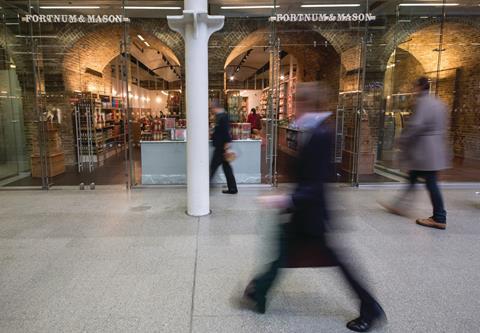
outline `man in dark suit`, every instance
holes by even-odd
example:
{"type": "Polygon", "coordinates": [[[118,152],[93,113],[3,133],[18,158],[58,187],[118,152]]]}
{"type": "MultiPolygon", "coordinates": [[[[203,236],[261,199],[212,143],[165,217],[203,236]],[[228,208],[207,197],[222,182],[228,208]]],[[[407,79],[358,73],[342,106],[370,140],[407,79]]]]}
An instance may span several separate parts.
{"type": "Polygon", "coordinates": [[[304,112],[309,112],[298,119],[297,123],[308,135],[304,136],[298,160],[297,177],[298,183],[293,193],[287,196],[276,196],[264,197],[261,201],[268,206],[289,210],[293,213],[290,222],[282,225],[277,259],[271,263],[266,272],[255,277],[245,290],[244,299],[256,312],[264,313],[266,309],[266,296],[277,276],[280,268],[285,267],[305,267],[291,261],[300,260],[308,263],[306,267],[330,266],[339,266],[346,280],[361,301],[360,316],[347,324],[348,329],[359,332],[365,332],[371,329],[372,325],[381,322],[386,317],[380,305],[360,282],[355,274],[341,259],[327,241],[326,226],[331,220],[328,207],[328,194],[325,183],[333,179],[334,173],[333,163],[334,139],[334,133],[326,123],[329,113],[309,113],[319,107],[314,97],[321,93],[319,86],[313,83],[297,85],[297,108],[302,108],[304,112]],[[326,264],[313,262],[321,258],[326,264]],[[306,250],[305,244],[313,245],[306,250]],[[297,256],[300,249],[303,255],[297,256]]]}
{"type": "Polygon", "coordinates": [[[225,157],[225,152],[229,149],[231,141],[232,141],[230,133],[229,119],[227,114],[222,107],[216,106],[212,108],[216,118],[216,125],[212,137],[212,143],[214,147],[214,151],[210,167],[210,180],[212,179],[219,166],[222,165],[227,182],[228,190],[222,192],[226,194],[234,194],[238,193],[236,182],[231,166],[225,157]]]}

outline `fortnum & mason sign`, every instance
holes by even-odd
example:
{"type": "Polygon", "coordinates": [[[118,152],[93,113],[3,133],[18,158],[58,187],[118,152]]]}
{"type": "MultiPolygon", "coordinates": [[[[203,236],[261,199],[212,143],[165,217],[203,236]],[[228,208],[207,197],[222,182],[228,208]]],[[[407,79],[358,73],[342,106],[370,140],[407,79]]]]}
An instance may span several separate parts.
{"type": "Polygon", "coordinates": [[[270,21],[283,22],[368,22],[376,20],[376,16],[372,14],[368,13],[332,13],[324,14],[326,13],[310,14],[291,14],[288,13],[284,14],[277,14],[274,16],[270,17],[270,21]]]}
{"type": "Polygon", "coordinates": [[[117,23],[128,22],[131,20],[121,15],[56,15],[34,14],[28,14],[22,17],[22,21],[29,23],[31,22],[36,23],[86,23],[90,24],[103,23],[117,23]]]}

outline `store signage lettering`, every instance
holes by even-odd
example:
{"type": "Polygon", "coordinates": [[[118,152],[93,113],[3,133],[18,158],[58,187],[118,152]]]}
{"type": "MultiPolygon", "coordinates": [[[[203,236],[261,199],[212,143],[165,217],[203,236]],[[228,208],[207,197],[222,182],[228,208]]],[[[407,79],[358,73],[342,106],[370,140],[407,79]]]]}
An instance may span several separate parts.
{"type": "Polygon", "coordinates": [[[90,24],[103,23],[116,23],[129,22],[129,18],[127,18],[122,15],[55,15],[33,14],[26,14],[21,20],[28,23],[30,22],[37,23],[86,23],[90,24]]]}
{"type": "Polygon", "coordinates": [[[270,21],[285,22],[365,22],[372,21],[376,20],[376,16],[372,14],[368,13],[341,13],[319,14],[290,14],[278,14],[270,18],[270,21]]]}

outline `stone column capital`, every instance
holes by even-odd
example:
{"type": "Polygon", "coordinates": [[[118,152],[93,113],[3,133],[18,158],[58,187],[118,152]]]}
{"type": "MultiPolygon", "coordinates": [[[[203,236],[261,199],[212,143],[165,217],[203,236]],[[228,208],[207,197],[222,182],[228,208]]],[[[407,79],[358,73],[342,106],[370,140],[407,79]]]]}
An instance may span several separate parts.
{"type": "Polygon", "coordinates": [[[215,32],[223,28],[225,16],[214,16],[208,15],[208,12],[204,11],[184,10],[183,15],[179,16],[167,16],[168,24],[171,29],[181,34],[185,39],[185,27],[190,24],[193,26],[194,35],[193,38],[197,40],[198,36],[197,29],[200,24],[206,24],[208,29],[208,37],[215,32]]]}

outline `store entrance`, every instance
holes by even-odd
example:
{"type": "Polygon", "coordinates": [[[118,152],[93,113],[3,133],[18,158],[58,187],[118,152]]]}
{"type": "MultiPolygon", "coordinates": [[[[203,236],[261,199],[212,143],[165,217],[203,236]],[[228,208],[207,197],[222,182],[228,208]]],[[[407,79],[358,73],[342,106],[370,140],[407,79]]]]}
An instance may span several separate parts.
{"type": "MultiPolygon", "coordinates": [[[[274,184],[296,182],[295,168],[304,132],[296,122],[301,113],[296,104],[297,87],[308,82],[314,82],[319,86],[317,112],[331,112],[330,125],[336,131],[335,154],[331,159],[335,161],[336,172],[330,181],[339,182],[354,183],[358,172],[357,161],[358,155],[356,145],[358,136],[356,130],[359,126],[361,94],[360,86],[362,82],[360,34],[348,32],[352,46],[344,51],[327,39],[318,28],[305,24],[275,24],[274,30],[262,29],[252,33],[234,48],[227,60],[225,70],[227,94],[227,107],[232,118],[247,119],[251,109],[255,109],[262,119],[262,126],[259,135],[262,140],[262,182],[274,184]]],[[[373,174],[374,151],[367,153],[369,159],[360,171],[364,173],[373,174]]]]}

